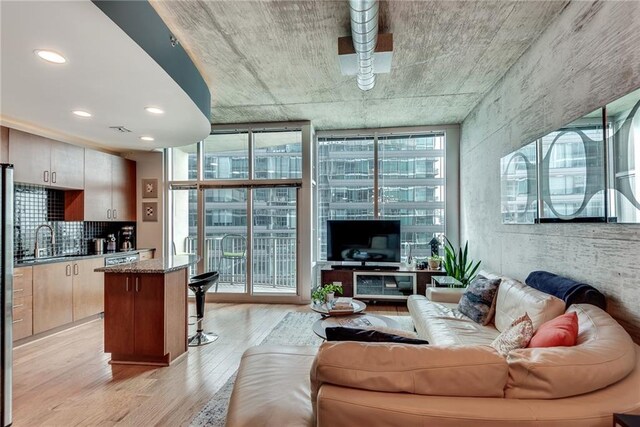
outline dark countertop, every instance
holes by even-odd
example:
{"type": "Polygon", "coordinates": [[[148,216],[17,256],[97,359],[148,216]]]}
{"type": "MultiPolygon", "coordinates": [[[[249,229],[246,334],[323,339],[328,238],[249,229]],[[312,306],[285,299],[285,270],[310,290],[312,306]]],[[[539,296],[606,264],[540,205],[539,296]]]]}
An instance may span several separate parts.
{"type": "Polygon", "coordinates": [[[196,264],[201,258],[196,255],[176,255],[166,258],[158,258],[125,264],[121,264],[112,266],[98,268],[93,271],[99,272],[123,274],[160,274],[167,273],[187,268],[191,265],[196,264]]]}
{"type": "Polygon", "coordinates": [[[72,261],[79,260],[103,257],[104,258],[118,256],[124,256],[138,253],[153,250],[156,248],[141,248],[129,251],[109,252],[101,254],[77,254],[39,258],[31,258],[14,261],[14,268],[33,266],[37,265],[72,261]]]}

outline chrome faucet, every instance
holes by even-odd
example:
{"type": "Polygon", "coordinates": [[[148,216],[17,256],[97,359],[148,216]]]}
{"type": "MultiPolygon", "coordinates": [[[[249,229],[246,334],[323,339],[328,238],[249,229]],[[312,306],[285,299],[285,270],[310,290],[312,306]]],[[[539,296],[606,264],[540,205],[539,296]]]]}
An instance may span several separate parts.
{"type": "Polygon", "coordinates": [[[39,240],[38,238],[40,229],[44,228],[45,227],[49,229],[51,234],[51,243],[52,249],[55,242],[55,237],[53,228],[47,224],[42,224],[36,228],[35,237],[35,249],[34,254],[35,258],[39,258],[42,256],[40,252],[44,250],[44,247],[42,250],[39,246],[39,240]]]}

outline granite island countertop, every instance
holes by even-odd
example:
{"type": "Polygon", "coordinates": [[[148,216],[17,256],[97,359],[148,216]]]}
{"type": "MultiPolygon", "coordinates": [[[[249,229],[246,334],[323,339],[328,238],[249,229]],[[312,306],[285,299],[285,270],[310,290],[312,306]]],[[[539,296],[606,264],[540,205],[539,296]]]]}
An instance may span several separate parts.
{"type": "Polygon", "coordinates": [[[125,264],[101,267],[93,270],[97,272],[125,274],[163,274],[187,268],[192,265],[197,263],[201,258],[196,255],[175,255],[165,258],[157,258],[125,264]]]}

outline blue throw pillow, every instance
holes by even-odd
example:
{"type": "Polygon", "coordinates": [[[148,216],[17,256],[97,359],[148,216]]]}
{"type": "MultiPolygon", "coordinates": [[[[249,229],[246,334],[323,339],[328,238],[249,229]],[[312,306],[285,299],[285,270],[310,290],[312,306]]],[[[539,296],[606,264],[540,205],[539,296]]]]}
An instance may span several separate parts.
{"type": "Polygon", "coordinates": [[[489,279],[483,276],[477,275],[468,286],[466,291],[460,300],[458,306],[458,311],[465,315],[475,322],[483,325],[487,325],[491,322],[495,309],[495,298],[501,279],[489,279]]]}

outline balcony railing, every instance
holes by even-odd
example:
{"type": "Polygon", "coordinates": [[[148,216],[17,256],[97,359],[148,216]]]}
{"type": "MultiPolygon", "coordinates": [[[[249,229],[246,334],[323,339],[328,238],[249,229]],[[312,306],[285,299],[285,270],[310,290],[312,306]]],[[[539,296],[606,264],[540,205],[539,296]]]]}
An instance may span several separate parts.
{"type": "MultiPolygon", "coordinates": [[[[296,290],[296,238],[280,236],[257,236],[253,238],[253,248],[252,279],[254,290],[258,287],[265,292],[270,288],[278,292],[296,290]]],[[[220,275],[219,282],[219,287],[224,288],[228,286],[235,287],[245,287],[247,257],[225,257],[223,253],[242,253],[246,245],[242,237],[231,237],[231,242],[223,252],[222,243],[223,236],[205,238],[203,258],[205,271],[218,271],[220,275]]],[[[185,253],[197,253],[197,238],[188,236],[185,240],[185,253]]],[[[190,272],[192,275],[197,274],[194,266],[190,272]]]]}

